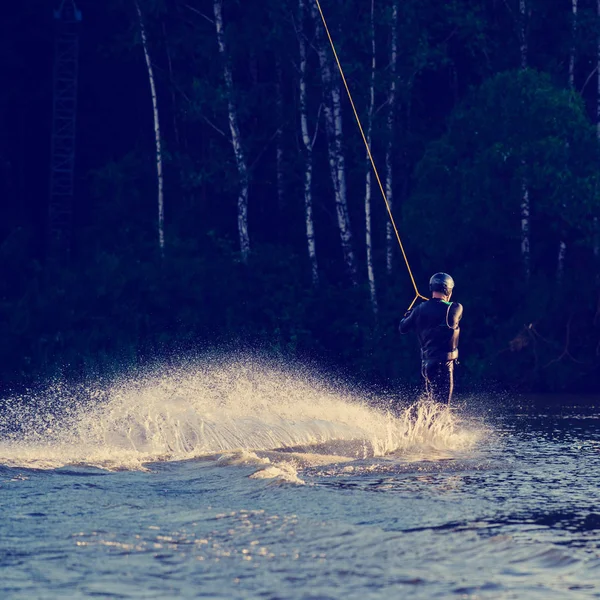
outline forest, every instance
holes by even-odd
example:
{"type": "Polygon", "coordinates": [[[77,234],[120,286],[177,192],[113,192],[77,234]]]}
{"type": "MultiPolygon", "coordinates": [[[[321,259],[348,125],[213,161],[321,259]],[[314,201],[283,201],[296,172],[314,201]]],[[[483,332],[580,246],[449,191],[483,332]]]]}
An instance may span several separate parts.
{"type": "Polygon", "coordinates": [[[0,378],[3,392],[49,380],[107,376],[152,363],[214,351],[246,350],[313,363],[370,384],[395,388],[419,383],[419,355],[415,337],[398,335],[398,322],[417,294],[427,297],[429,276],[438,271],[449,272],[457,282],[453,299],[463,304],[459,390],[501,389],[542,392],[597,392],[600,370],[600,0],[319,0],[25,0],[4,6],[0,26],[0,189],[3,210],[0,222],[0,378]],[[321,17],[321,7],[377,169],[375,175],[321,17]],[[385,195],[406,254],[405,260],[387,211],[385,195]]]}

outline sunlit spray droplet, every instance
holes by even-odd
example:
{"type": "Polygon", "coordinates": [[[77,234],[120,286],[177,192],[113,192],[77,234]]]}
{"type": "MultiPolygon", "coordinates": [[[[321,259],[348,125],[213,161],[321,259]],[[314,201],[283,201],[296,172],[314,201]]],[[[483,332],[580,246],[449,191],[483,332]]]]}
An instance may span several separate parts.
{"type": "Polygon", "coordinates": [[[452,449],[469,448],[482,433],[460,426],[456,417],[444,407],[420,402],[393,416],[388,411],[374,408],[375,402],[339,384],[334,384],[297,365],[274,364],[264,360],[231,358],[202,360],[142,377],[131,377],[103,389],[71,389],[58,383],[39,396],[26,399],[10,399],[0,421],[0,464],[24,467],[51,468],[76,464],[112,469],[138,469],[151,462],[166,460],[181,460],[239,451],[295,451],[361,458],[413,451],[417,448],[452,449]]]}

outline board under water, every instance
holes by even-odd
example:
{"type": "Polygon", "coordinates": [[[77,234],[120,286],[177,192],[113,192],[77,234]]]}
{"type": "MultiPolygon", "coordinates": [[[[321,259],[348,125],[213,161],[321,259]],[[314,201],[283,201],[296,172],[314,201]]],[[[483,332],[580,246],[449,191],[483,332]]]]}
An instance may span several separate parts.
{"type": "Polygon", "coordinates": [[[215,361],[143,378],[123,381],[107,389],[67,389],[60,385],[32,397],[5,399],[0,417],[0,598],[74,598],[96,596],[107,598],[430,598],[434,597],[507,598],[600,597],[600,412],[566,416],[506,415],[490,406],[485,420],[466,407],[456,410],[421,402],[390,411],[388,402],[335,387],[303,370],[270,366],[252,361],[215,361]]]}

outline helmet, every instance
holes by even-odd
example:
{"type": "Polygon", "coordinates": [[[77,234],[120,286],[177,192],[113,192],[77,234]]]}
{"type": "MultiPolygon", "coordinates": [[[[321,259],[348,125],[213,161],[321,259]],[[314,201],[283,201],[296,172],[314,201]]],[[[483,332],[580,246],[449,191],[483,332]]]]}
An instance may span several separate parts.
{"type": "Polygon", "coordinates": [[[430,291],[437,291],[447,295],[451,293],[454,287],[454,281],[451,276],[447,274],[442,272],[438,272],[432,276],[429,283],[430,291]]]}

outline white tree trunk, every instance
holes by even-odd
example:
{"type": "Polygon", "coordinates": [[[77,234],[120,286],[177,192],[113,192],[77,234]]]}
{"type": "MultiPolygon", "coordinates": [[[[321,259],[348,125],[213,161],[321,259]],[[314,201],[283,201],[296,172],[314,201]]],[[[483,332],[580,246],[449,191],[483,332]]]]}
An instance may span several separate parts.
{"type": "MultiPolygon", "coordinates": [[[[597,40],[597,67],[596,65],[597,73],[597,105],[596,109],[597,125],[596,127],[597,131],[597,137],[600,141],[600,33],[597,40]]],[[[600,0],[597,0],[597,14],[599,20],[600,18],[600,0]]]]}
{"type": "MultiPolygon", "coordinates": [[[[394,0],[392,11],[391,39],[389,69],[391,77],[390,86],[388,92],[388,113],[387,122],[388,136],[386,154],[386,180],[385,185],[386,191],[386,195],[390,209],[393,210],[393,161],[394,133],[396,105],[396,78],[398,55],[397,47],[398,43],[398,0],[394,0]]],[[[392,275],[393,263],[393,251],[395,247],[395,241],[392,223],[388,220],[386,224],[386,267],[388,275],[392,275]]]]}
{"type": "MultiPolygon", "coordinates": [[[[597,120],[597,137],[600,142],[600,34],[597,41],[597,120]]],[[[599,226],[598,217],[594,217],[594,232],[593,251],[597,261],[600,259],[600,243],[599,226]]],[[[600,0],[597,0],[597,15],[600,20],[600,0]]]]}
{"type": "MultiPolygon", "coordinates": [[[[376,290],[375,277],[373,265],[372,230],[371,208],[372,192],[372,166],[370,162],[369,152],[367,150],[366,159],[366,170],[365,207],[365,235],[367,268],[370,296],[373,313],[377,315],[378,309],[376,290]]],[[[376,47],[374,19],[374,0],[371,0],[371,48],[372,52],[371,63],[371,72],[369,96],[367,132],[367,144],[371,149],[373,119],[375,100],[376,47]]]]}
{"type": "Polygon", "coordinates": [[[334,191],[337,221],[346,268],[353,283],[357,284],[357,272],[356,263],[352,246],[352,236],[347,201],[347,194],[345,170],[345,160],[343,150],[343,133],[341,99],[340,87],[338,77],[334,82],[331,70],[331,63],[325,44],[321,19],[315,3],[311,3],[311,10],[317,34],[317,42],[316,46],[319,59],[324,90],[324,109],[328,142],[329,162],[334,191]]]}
{"type": "MultiPolygon", "coordinates": [[[[600,141],[600,33],[597,40],[597,67],[596,65],[597,73],[597,106],[596,110],[597,124],[597,137],[600,141]]],[[[597,14],[599,20],[600,18],[600,0],[597,0],[597,14]]]]}
{"type": "MultiPolygon", "coordinates": [[[[530,253],[530,198],[528,185],[524,174],[521,184],[521,204],[520,208],[521,224],[521,254],[523,266],[523,270],[526,281],[530,279],[531,268],[530,253]]],[[[527,69],[528,65],[527,23],[527,0],[520,0],[519,6],[520,10],[520,60],[522,69],[527,69]]]]}
{"type": "Polygon", "coordinates": [[[214,0],[214,11],[216,31],[219,50],[222,58],[228,105],[229,124],[231,135],[231,139],[238,171],[239,181],[238,207],[238,229],[242,259],[246,261],[250,251],[250,245],[248,229],[248,192],[249,180],[246,160],[241,141],[241,137],[234,100],[234,90],[232,73],[228,58],[225,40],[222,12],[222,0],[214,0]]]}
{"type": "Polygon", "coordinates": [[[278,210],[282,211],[284,204],[284,188],[283,159],[284,155],[283,148],[283,94],[282,86],[283,76],[280,58],[276,56],[276,73],[277,77],[276,88],[276,109],[278,122],[279,126],[276,135],[276,172],[277,196],[278,210]]]}
{"type": "Polygon", "coordinates": [[[557,279],[558,283],[562,282],[564,274],[564,269],[566,254],[567,246],[565,241],[561,240],[559,243],[558,257],[557,262],[557,279]]]}
{"type": "Polygon", "coordinates": [[[521,253],[525,278],[529,281],[530,275],[530,209],[529,192],[526,180],[523,178],[522,185],[522,192],[520,212],[521,220],[521,253]]]}
{"type": "Polygon", "coordinates": [[[303,30],[305,9],[304,0],[299,0],[298,11],[298,32],[300,60],[299,101],[302,140],[304,147],[305,158],[304,169],[304,187],[305,223],[308,252],[311,268],[312,281],[314,285],[318,284],[319,279],[314,226],[312,194],[312,160],[313,142],[309,136],[308,122],[306,73],[307,69],[307,56],[306,41],[303,30]]]}
{"type": "Polygon", "coordinates": [[[574,88],[575,67],[576,57],[576,51],[575,42],[577,33],[578,17],[578,0],[571,0],[572,19],[571,34],[571,45],[569,61],[569,87],[574,88]]]}
{"type": "Polygon", "coordinates": [[[160,128],[157,98],[155,82],[152,64],[150,57],[147,38],[141,10],[138,1],[134,0],[134,2],[138,16],[142,43],[149,79],[153,109],[155,138],[157,178],[158,202],[158,239],[161,255],[164,255],[165,238],[164,233],[164,197],[162,151],[162,142],[160,128]]]}
{"type": "MultiPolygon", "coordinates": [[[[571,46],[569,60],[569,70],[568,79],[570,88],[574,90],[575,80],[575,75],[576,53],[575,43],[577,32],[578,8],[578,0],[571,0],[572,17],[571,34],[571,46]]],[[[559,284],[563,280],[565,269],[565,262],[567,247],[566,241],[562,240],[559,243],[557,262],[557,280],[559,284]]],[[[563,208],[566,209],[566,205],[563,202],[563,208]]]]}
{"type": "Polygon", "coordinates": [[[528,66],[528,54],[527,31],[527,0],[519,0],[519,13],[520,49],[521,68],[525,70],[528,66]]]}

